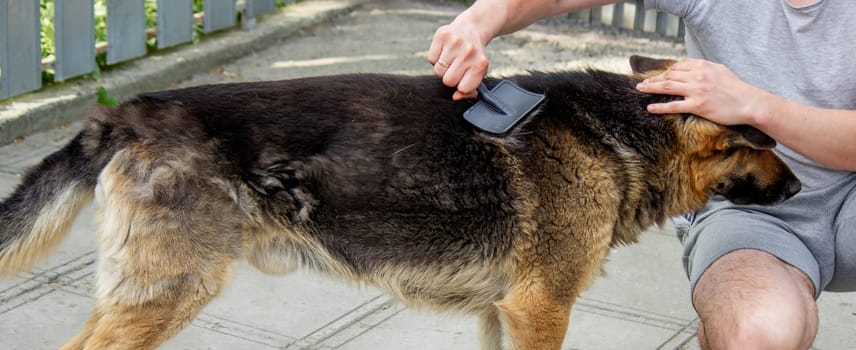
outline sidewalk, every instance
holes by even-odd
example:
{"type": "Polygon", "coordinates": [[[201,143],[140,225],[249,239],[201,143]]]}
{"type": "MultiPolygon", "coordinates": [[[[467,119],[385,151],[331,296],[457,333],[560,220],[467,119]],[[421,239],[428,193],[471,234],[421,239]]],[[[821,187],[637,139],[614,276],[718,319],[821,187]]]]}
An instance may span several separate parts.
{"type": "MultiPolygon", "coordinates": [[[[333,349],[366,350],[479,349],[475,318],[407,309],[374,288],[357,287],[302,272],[284,276],[267,276],[240,262],[235,268],[232,281],[220,298],[211,303],[190,327],[164,345],[162,349],[333,349]]],[[[254,41],[256,49],[236,57],[208,57],[209,62],[231,60],[178,81],[161,80],[164,87],[181,87],[220,82],[280,79],[351,72],[378,72],[408,74],[430,74],[431,67],[425,62],[425,53],[434,30],[464,8],[459,3],[406,0],[377,1],[318,1],[330,7],[313,14],[325,20],[306,22],[290,36],[254,41]],[[325,11],[338,11],[341,15],[324,17],[325,11]]],[[[694,336],[698,321],[690,303],[687,280],[680,264],[680,245],[669,227],[644,233],[640,243],[615,249],[602,275],[575,305],[564,349],[698,349],[694,336]]],[[[74,335],[84,324],[92,308],[95,259],[92,208],[86,209],[59,250],[31,272],[0,280],[0,349],[55,349],[74,335]]],[[[532,69],[551,70],[587,66],[626,71],[629,54],[677,57],[683,52],[681,44],[561,24],[543,25],[496,40],[491,44],[492,74],[510,74],[532,69]]],[[[0,197],[5,197],[19,181],[22,172],[74,136],[81,124],[72,122],[68,127],[52,129],[28,136],[18,143],[0,147],[0,197]]],[[[825,294],[819,299],[821,329],[813,349],[853,349],[856,343],[856,294],[825,294]]],[[[157,62],[138,62],[118,72],[129,81],[138,80],[133,68],[150,64],[156,70],[157,62]]],[[[260,25],[295,15],[289,11],[266,18],[260,25]]],[[[222,42],[247,33],[238,31],[214,39],[222,42]]],[[[297,6],[317,6],[314,0],[297,6]]],[[[122,94],[133,94],[132,87],[122,94]]]]}

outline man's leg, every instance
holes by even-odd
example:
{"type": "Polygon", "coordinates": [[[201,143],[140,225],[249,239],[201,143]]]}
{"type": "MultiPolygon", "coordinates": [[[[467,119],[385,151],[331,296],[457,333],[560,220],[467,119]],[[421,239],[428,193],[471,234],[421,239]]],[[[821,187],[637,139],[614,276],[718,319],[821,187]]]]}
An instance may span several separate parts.
{"type": "Polygon", "coordinates": [[[765,252],[753,249],[740,249],[721,256],[701,275],[693,291],[693,302],[701,320],[698,335],[701,346],[705,349],[808,349],[813,342],[818,328],[818,319],[814,285],[809,277],[800,270],[765,252]]]}

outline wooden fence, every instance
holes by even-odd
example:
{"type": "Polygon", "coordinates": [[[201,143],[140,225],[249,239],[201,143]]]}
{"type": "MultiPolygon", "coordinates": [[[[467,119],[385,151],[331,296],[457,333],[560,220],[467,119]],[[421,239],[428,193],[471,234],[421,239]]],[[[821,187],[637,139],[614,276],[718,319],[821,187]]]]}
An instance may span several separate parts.
{"type": "Polygon", "coordinates": [[[585,22],[615,27],[644,32],[655,33],[665,36],[683,38],[685,29],[682,19],[676,16],[652,10],[646,10],[642,0],[628,0],[610,5],[577,12],[570,14],[569,17],[585,22]]]}
{"type": "Polygon", "coordinates": [[[106,42],[95,42],[96,11],[95,0],[56,0],[53,4],[53,31],[54,55],[42,58],[41,25],[40,0],[0,0],[0,100],[42,88],[43,71],[53,70],[53,81],[60,81],[95,72],[98,68],[95,55],[106,53],[106,66],[136,58],[147,54],[147,40],[155,38],[159,49],[193,41],[194,25],[200,22],[204,34],[236,26],[239,12],[243,27],[251,28],[257,16],[277,9],[276,0],[204,0],[202,12],[193,13],[193,0],[148,0],[156,3],[156,28],[146,28],[146,0],[106,0],[106,42]]]}

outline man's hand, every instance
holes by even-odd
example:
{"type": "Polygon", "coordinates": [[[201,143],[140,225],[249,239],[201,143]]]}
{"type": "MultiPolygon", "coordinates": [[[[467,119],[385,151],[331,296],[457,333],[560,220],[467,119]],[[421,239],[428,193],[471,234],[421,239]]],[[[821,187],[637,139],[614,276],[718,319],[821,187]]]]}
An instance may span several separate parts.
{"type": "Polygon", "coordinates": [[[740,80],[732,71],[723,65],[700,59],[685,59],[671,66],[667,71],[643,81],[636,86],[641,92],[684,96],[683,100],[648,105],[648,111],[656,114],[689,113],[697,115],[723,125],[734,125],[739,124],[756,125],[758,114],[766,110],[764,104],[768,93],[740,80]]]}
{"type": "Polygon", "coordinates": [[[441,27],[436,31],[430,46],[427,57],[429,62],[434,65],[434,74],[442,79],[446,86],[458,88],[453,97],[454,101],[469,98],[475,98],[477,94],[476,90],[487,72],[489,63],[486,53],[486,44],[472,25],[461,24],[458,20],[441,27]]]}

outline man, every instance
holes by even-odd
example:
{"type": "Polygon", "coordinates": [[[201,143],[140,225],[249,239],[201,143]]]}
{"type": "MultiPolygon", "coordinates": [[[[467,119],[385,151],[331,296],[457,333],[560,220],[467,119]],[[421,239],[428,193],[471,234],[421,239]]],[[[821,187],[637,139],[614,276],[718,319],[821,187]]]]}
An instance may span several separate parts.
{"type": "MultiPolygon", "coordinates": [[[[684,100],[647,106],[651,113],[692,113],[725,125],[747,124],[762,130],[780,142],[776,152],[788,163],[803,183],[803,190],[797,196],[774,207],[739,206],[717,198],[695,216],[684,241],[684,262],[692,288],[692,301],[700,317],[699,340],[704,349],[807,349],[817,334],[818,320],[815,298],[823,291],[855,291],[856,287],[856,144],[856,76],[852,70],[856,44],[847,24],[856,21],[856,2],[841,0],[645,0],[645,6],[683,17],[687,28],[686,43],[688,58],[638,85],[640,92],[682,95],[684,100]]],[[[612,0],[480,0],[435,32],[427,57],[444,84],[457,88],[452,99],[472,98],[489,65],[485,47],[495,37],[519,30],[538,20],[555,15],[616,2],[612,0]]]]}

